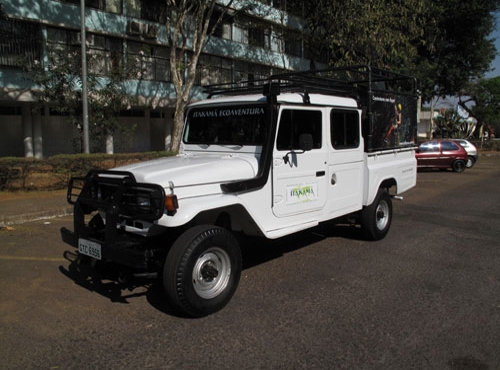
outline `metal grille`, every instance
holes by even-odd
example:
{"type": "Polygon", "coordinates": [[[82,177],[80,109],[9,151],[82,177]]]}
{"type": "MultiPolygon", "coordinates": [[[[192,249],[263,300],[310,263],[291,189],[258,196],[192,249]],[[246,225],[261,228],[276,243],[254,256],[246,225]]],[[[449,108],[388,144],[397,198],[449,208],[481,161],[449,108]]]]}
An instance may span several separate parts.
{"type": "Polygon", "coordinates": [[[39,24],[16,20],[8,19],[0,19],[0,66],[18,67],[22,65],[32,64],[35,60],[40,59],[42,47],[42,37],[41,28],[39,24]]]}

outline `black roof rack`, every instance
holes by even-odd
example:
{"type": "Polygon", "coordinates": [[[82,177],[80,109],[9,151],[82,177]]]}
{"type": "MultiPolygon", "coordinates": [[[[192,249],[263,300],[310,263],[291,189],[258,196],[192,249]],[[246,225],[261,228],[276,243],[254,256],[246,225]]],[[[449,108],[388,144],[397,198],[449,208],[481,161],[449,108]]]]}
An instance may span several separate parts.
{"type": "Polygon", "coordinates": [[[392,92],[396,94],[417,95],[417,83],[414,77],[366,65],[359,65],[350,67],[330,68],[322,70],[311,70],[272,75],[266,79],[206,86],[205,91],[210,97],[221,95],[263,94],[267,96],[278,95],[282,92],[298,92],[307,94],[314,93],[352,97],[358,99],[360,94],[375,92],[392,92]]]}

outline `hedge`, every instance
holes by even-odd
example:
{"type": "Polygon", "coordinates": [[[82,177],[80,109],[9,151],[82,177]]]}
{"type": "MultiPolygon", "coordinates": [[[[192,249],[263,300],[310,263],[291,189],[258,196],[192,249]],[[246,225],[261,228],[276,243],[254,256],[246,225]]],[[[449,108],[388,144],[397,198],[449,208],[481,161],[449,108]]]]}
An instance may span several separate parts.
{"type": "MultiPolygon", "coordinates": [[[[66,188],[68,181],[71,176],[84,176],[90,169],[107,169],[137,162],[174,155],[170,152],[148,152],[146,153],[137,153],[115,154],[111,155],[103,154],[90,154],[58,155],[44,159],[9,157],[0,158],[0,191],[56,190],[66,188]]],[[[480,151],[500,151],[500,140],[490,140],[492,141],[474,142],[480,151]]]]}
{"type": "Polygon", "coordinates": [[[8,191],[49,190],[56,190],[66,188],[68,181],[71,176],[84,176],[90,169],[108,169],[128,164],[173,155],[169,152],[148,152],[146,153],[138,153],[116,154],[111,155],[103,154],[90,154],[58,155],[44,159],[9,157],[0,158],[0,191],[8,191]]]}

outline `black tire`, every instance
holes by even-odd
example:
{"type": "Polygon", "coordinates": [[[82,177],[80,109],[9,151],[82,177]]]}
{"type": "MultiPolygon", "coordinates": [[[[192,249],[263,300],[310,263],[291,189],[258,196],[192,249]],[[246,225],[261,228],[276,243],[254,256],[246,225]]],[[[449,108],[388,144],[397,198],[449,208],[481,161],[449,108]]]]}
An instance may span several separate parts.
{"type": "Polygon", "coordinates": [[[466,168],[472,168],[474,166],[475,162],[475,161],[474,157],[470,156],[469,155],[466,163],[466,168]]]}
{"type": "Polygon", "coordinates": [[[377,195],[371,205],[364,207],[361,213],[361,217],[360,217],[362,232],[366,239],[371,240],[379,240],[384,238],[389,231],[392,220],[392,201],[390,196],[384,189],[379,189],[377,195]]]}
{"type": "Polygon", "coordinates": [[[204,225],[191,228],[182,234],[174,243],[166,258],[163,274],[163,283],[168,299],[172,305],[182,313],[194,317],[203,317],[218,311],[224,307],[229,302],[236,290],[239,282],[242,266],[241,250],[235,237],[230,231],[219,227],[204,225]]]}
{"type": "Polygon", "coordinates": [[[462,160],[457,160],[453,162],[452,167],[453,171],[459,173],[463,172],[465,170],[466,166],[466,162],[462,160]]]}

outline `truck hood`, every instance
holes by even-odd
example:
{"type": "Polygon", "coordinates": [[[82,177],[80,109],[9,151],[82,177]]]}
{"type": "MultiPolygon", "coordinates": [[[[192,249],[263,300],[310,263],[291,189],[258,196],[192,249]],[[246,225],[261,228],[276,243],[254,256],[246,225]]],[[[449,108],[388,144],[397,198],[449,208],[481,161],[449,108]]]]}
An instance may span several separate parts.
{"type": "Polygon", "coordinates": [[[214,183],[221,183],[252,178],[256,176],[258,168],[258,164],[257,159],[253,156],[235,156],[227,154],[184,155],[173,156],[150,161],[142,162],[115,168],[115,170],[132,172],[138,182],[159,184],[167,189],[171,180],[176,188],[200,185],[214,183]]]}

